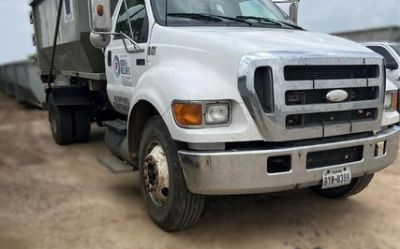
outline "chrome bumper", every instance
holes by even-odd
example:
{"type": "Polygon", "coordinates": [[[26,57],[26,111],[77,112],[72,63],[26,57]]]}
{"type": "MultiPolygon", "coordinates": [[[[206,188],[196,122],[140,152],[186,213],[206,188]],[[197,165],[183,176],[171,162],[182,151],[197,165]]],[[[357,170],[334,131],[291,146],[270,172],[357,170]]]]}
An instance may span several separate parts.
{"type": "Polygon", "coordinates": [[[376,172],[392,164],[398,155],[400,127],[394,127],[382,131],[374,136],[366,138],[339,142],[300,147],[292,147],[280,149],[264,150],[235,151],[215,152],[203,152],[179,151],[179,156],[188,188],[194,193],[209,195],[242,194],[264,193],[281,191],[311,186],[320,184],[324,170],[341,166],[346,166],[351,168],[353,178],[366,174],[376,172]],[[338,165],[314,169],[306,169],[306,162],[307,154],[311,152],[326,151],[354,146],[363,146],[363,157],[361,161],[338,165]],[[267,174],[267,162],[268,158],[274,156],[291,156],[291,170],[285,173],[267,174]],[[386,152],[383,156],[375,157],[375,144],[386,140],[386,152]]]}

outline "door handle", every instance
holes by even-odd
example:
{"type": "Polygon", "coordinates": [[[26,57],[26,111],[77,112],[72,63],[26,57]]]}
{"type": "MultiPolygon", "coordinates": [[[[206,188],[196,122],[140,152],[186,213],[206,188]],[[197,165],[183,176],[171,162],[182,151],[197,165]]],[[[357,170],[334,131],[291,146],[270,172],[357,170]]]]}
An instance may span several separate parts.
{"type": "Polygon", "coordinates": [[[112,65],[112,52],[110,51],[108,51],[107,58],[107,62],[109,67],[113,66],[112,65]]]}

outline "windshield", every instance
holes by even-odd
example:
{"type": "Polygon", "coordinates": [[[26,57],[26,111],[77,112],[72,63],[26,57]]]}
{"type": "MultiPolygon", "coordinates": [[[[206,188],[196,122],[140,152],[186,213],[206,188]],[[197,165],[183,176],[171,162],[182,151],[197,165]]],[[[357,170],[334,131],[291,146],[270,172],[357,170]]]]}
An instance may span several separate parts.
{"type": "Polygon", "coordinates": [[[288,18],[281,9],[269,0],[182,0],[152,0],[155,19],[159,24],[167,26],[256,26],[281,27],[287,24],[294,25],[288,18]]]}
{"type": "Polygon", "coordinates": [[[400,56],[400,44],[395,44],[397,45],[392,45],[392,47],[399,56],[400,56]]]}

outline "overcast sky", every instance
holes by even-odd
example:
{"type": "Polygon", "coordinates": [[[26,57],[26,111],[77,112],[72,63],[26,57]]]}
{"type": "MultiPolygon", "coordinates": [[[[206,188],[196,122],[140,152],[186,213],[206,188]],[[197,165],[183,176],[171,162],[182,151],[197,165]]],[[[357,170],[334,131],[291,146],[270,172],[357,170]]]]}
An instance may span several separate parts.
{"type": "MultiPolygon", "coordinates": [[[[301,0],[300,16],[299,23],[308,30],[320,32],[333,32],[384,26],[393,25],[400,25],[400,0],[301,0]]],[[[32,45],[32,40],[31,38],[33,31],[28,19],[29,7],[26,0],[0,0],[0,12],[1,10],[0,23],[1,36],[0,43],[0,63],[23,59],[27,58],[28,55],[35,53],[35,49],[32,45]]]]}

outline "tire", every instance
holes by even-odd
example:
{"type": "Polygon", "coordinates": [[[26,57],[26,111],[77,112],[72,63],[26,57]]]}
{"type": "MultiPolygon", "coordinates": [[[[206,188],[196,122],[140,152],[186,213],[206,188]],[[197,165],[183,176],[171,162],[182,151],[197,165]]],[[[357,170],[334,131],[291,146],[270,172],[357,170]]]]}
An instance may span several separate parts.
{"type": "Polygon", "coordinates": [[[368,174],[370,175],[365,175],[358,178],[354,178],[349,185],[339,187],[330,189],[321,189],[321,186],[311,187],[310,190],[315,193],[323,197],[331,199],[340,199],[349,197],[357,194],[364,190],[369,184],[372,180],[374,176],[374,174],[368,174]]]}
{"type": "Polygon", "coordinates": [[[186,229],[191,227],[197,223],[201,216],[204,208],[205,197],[203,196],[191,193],[187,188],[181,165],[178,158],[178,145],[173,141],[165,124],[160,116],[156,116],[149,119],[145,126],[140,143],[139,156],[140,187],[149,215],[152,219],[159,227],[168,232],[172,232],[186,229]],[[159,152],[157,155],[165,156],[164,160],[160,159],[153,160],[158,157],[149,156],[156,153],[155,151],[159,152]],[[149,188],[155,189],[155,184],[160,191],[150,191],[149,188]],[[168,178],[162,176],[162,172],[168,172],[168,178]],[[168,187],[159,186],[162,181],[164,185],[168,184],[168,187]],[[167,166],[160,162],[166,162],[167,166]],[[163,179],[168,179],[168,181],[163,181],[163,179]]]}
{"type": "Polygon", "coordinates": [[[75,142],[80,143],[87,143],[90,139],[91,130],[90,109],[87,107],[74,107],[74,112],[73,110],[74,116],[74,136],[75,142]]]}
{"type": "Polygon", "coordinates": [[[67,107],[62,107],[55,105],[54,101],[52,96],[50,94],[49,101],[49,120],[53,137],[56,143],[60,145],[68,145],[74,143],[73,115],[72,110],[67,107]]]}

